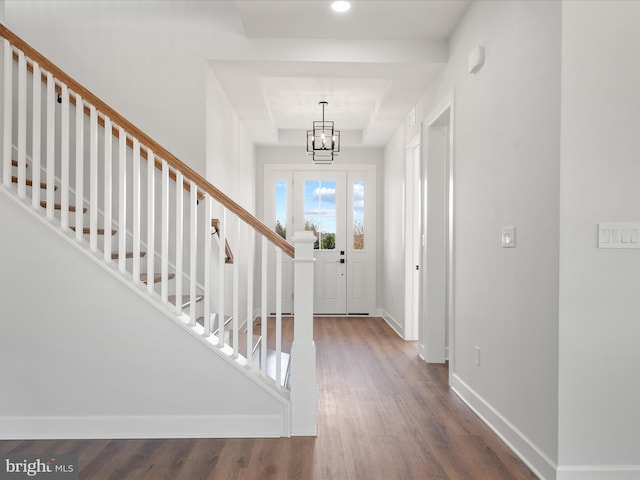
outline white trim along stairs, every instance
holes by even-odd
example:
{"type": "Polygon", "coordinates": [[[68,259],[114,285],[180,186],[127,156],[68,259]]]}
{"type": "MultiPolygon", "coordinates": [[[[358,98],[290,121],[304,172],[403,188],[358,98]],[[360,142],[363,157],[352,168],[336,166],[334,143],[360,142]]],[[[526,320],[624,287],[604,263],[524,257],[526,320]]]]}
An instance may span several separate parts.
{"type": "MultiPolygon", "coordinates": [[[[300,232],[295,248],[78,84],[2,25],[2,123],[1,198],[19,207],[6,215],[22,211],[64,242],[44,242],[37,253],[48,259],[54,250],[71,248],[98,265],[131,293],[119,303],[128,305],[132,298],[141,298],[181,330],[209,351],[208,361],[229,374],[228,367],[272,399],[257,403],[258,397],[239,400],[235,396],[256,388],[244,386],[235,393],[236,381],[216,382],[215,392],[197,400],[195,410],[166,405],[166,416],[135,410],[131,423],[97,403],[86,405],[87,415],[67,411],[57,416],[44,407],[23,408],[29,389],[15,388],[10,399],[0,402],[0,433],[0,438],[53,438],[57,435],[123,437],[160,435],[231,436],[270,436],[315,435],[316,395],[312,313],[306,306],[295,310],[291,352],[283,351],[283,320],[279,301],[274,316],[254,316],[254,301],[265,305],[267,295],[281,296],[281,255],[293,255],[297,278],[295,298],[308,303],[313,294],[312,238],[300,232]],[[276,268],[276,285],[267,284],[267,271],[276,268]],[[276,250],[276,264],[266,262],[268,249],[276,250]],[[247,418],[257,419],[257,429],[247,426],[247,418]],[[91,428],[82,427],[81,418],[90,418],[91,428]],[[200,408],[201,403],[212,404],[213,412],[200,408]],[[67,427],[55,429],[62,418],[67,427]],[[45,419],[39,432],[37,418],[45,419]],[[241,419],[235,431],[233,418],[241,419]],[[156,428],[147,418],[157,419],[156,428]]],[[[81,282],[95,274],[69,267],[67,282],[76,290],[55,297],[47,303],[65,303],[67,313],[51,305],[51,339],[62,333],[78,342],[67,347],[72,349],[96,340],[91,335],[83,336],[74,311],[84,305],[74,297],[82,290],[87,298],[95,294],[90,283],[81,282]],[[59,321],[67,316],[74,321],[59,321]]],[[[30,264],[29,236],[14,246],[26,265],[11,275],[51,275],[49,262],[30,264]]],[[[0,336],[20,349],[21,342],[28,343],[29,332],[2,322],[0,336]]],[[[22,290],[6,276],[4,295],[23,296],[22,290]]],[[[140,382],[140,388],[128,391],[130,405],[146,395],[140,382]]],[[[151,365],[167,356],[167,350],[151,352],[146,360],[151,365]]],[[[56,350],[49,344],[31,355],[36,357],[56,350]]],[[[107,368],[109,383],[117,382],[118,374],[107,368]]],[[[127,317],[132,313],[125,308],[109,317],[127,317]]],[[[118,336],[127,339],[127,329],[135,330],[135,319],[118,336]]],[[[37,374],[22,364],[20,370],[25,376],[37,374]]],[[[159,333],[147,325],[145,329],[150,338],[159,333]]],[[[36,300],[25,312],[40,311],[36,300]]],[[[180,374],[165,381],[180,383],[180,374]]],[[[115,321],[106,320],[107,327],[117,328],[115,321]]],[[[84,388],[79,384],[75,393],[81,395],[84,388]]],[[[212,367],[202,376],[210,379],[212,367]]],[[[61,250],[58,259],[68,255],[61,250]]],[[[72,370],[75,366],[58,364],[72,370]]]]}

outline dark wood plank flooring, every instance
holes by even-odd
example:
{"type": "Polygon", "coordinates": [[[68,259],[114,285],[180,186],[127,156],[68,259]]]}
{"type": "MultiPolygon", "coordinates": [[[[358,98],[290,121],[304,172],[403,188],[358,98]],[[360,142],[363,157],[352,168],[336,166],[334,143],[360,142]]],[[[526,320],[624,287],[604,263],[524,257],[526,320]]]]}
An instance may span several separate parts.
{"type": "MultiPolygon", "coordinates": [[[[379,318],[324,317],[315,320],[315,335],[317,347],[319,394],[318,438],[262,439],[74,440],[0,441],[0,453],[78,454],[81,480],[121,480],[278,479],[325,480],[360,479],[365,480],[422,479],[506,480],[533,479],[537,478],[502,442],[447,386],[448,371],[446,365],[429,365],[418,359],[416,342],[404,342],[379,318]]],[[[284,319],[284,331],[290,331],[290,320],[284,319]]]]}

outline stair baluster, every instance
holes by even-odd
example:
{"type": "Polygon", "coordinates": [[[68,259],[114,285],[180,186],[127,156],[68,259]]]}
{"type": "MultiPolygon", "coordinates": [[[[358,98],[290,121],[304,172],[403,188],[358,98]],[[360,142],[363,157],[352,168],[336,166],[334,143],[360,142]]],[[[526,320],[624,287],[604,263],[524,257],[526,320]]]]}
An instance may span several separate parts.
{"type": "MultiPolygon", "coordinates": [[[[151,151],[147,151],[147,210],[146,214],[147,220],[147,237],[146,241],[147,249],[147,264],[146,268],[148,276],[153,276],[154,272],[155,254],[155,220],[156,216],[155,207],[155,168],[153,168],[155,161],[155,154],[151,151]]],[[[149,294],[153,294],[155,285],[148,282],[147,289],[149,294]]]]}
{"type": "MultiPolygon", "coordinates": [[[[112,179],[113,175],[113,139],[111,135],[105,135],[104,142],[104,183],[103,228],[106,232],[113,224],[112,211],[113,183],[112,179]]],[[[104,237],[103,252],[103,257],[106,262],[110,261],[112,257],[112,245],[111,236],[107,235],[104,237]]],[[[112,133],[112,123],[110,119],[106,118],[104,124],[105,132],[112,133]]]]}
{"type": "Polygon", "coordinates": [[[268,315],[268,267],[267,269],[268,261],[268,242],[266,238],[262,236],[261,259],[262,270],[261,275],[261,335],[263,343],[261,349],[261,372],[263,377],[266,377],[267,373],[267,337],[268,315]]]}
{"type": "MultiPolygon", "coordinates": [[[[176,238],[175,243],[176,250],[175,255],[176,286],[175,288],[176,296],[176,309],[178,316],[182,316],[182,306],[183,286],[182,282],[183,268],[183,224],[184,194],[183,185],[184,179],[181,172],[177,172],[176,176],[175,189],[176,238]]],[[[194,307],[195,310],[195,302],[194,307]]]]}
{"type": "MultiPolygon", "coordinates": [[[[225,304],[225,248],[224,248],[226,237],[226,210],[224,206],[220,206],[220,224],[218,228],[218,235],[220,248],[218,248],[218,279],[217,283],[218,293],[218,302],[217,309],[219,313],[218,336],[219,344],[224,346],[225,338],[225,327],[224,316],[226,311],[225,304]]],[[[211,216],[205,216],[205,220],[212,218],[211,216]]],[[[209,227],[207,230],[211,231],[209,227]]],[[[210,238],[211,234],[207,237],[210,238]]]]}
{"type": "MultiPolygon", "coordinates": [[[[33,94],[32,103],[32,164],[33,168],[31,173],[33,186],[41,184],[41,143],[42,87],[41,72],[40,67],[37,63],[33,63],[33,86],[32,90],[33,94]]],[[[32,207],[39,210],[41,191],[37,188],[32,191],[32,207]]],[[[64,182],[61,185],[64,190],[64,182]]]]}
{"type": "Polygon", "coordinates": [[[3,123],[3,184],[8,187],[11,182],[12,128],[12,70],[13,66],[12,55],[12,48],[10,42],[5,38],[3,52],[3,65],[4,75],[3,82],[4,86],[3,93],[3,108],[4,112],[3,123]]]}
{"type": "MultiPolygon", "coordinates": [[[[61,175],[60,179],[61,191],[61,227],[66,230],[69,226],[69,167],[70,155],[69,150],[70,146],[69,129],[69,91],[67,86],[63,84],[61,98],[62,103],[61,122],[61,175]]],[[[111,228],[111,224],[105,225],[105,229],[111,228]]],[[[38,89],[42,88],[38,85],[38,89]]]]}
{"type": "MultiPolygon", "coordinates": [[[[203,229],[204,241],[204,286],[205,290],[204,309],[204,336],[209,337],[212,329],[211,326],[211,296],[210,292],[211,278],[211,232],[209,227],[203,229]]],[[[204,197],[205,211],[205,219],[211,218],[211,197],[206,193],[204,197]]],[[[218,317],[218,328],[222,322],[218,317]]]]}
{"type": "MultiPolygon", "coordinates": [[[[123,128],[119,126],[118,133],[118,210],[119,208],[118,219],[120,229],[126,231],[127,227],[127,170],[126,166],[127,150],[126,134],[123,128]]],[[[126,235],[120,234],[118,241],[118,268],[121,273],[125,273],[126,269],[126,235]]]]}
{"type": "MultiPolygon", "coordinates": [[[[162,244],[161,269],[162,280],[161,285],[161,302],[166,305],[168,301],[168,295],[169,287],[168,283],[169,267],[169,168],[166,160],[162,160],[162,172],[161,176],[162,182],[162,191],[161,240],[162,244]]],[[[151,161],[148,165],[154,165],[151,161]]]]}
{"type": "Polygon", "coordinates": [[[18,196],[25,199],[26,187],[26,149],[27,117],[27,72],[25,54],[19,51],[18,56],[18,196]]]}
{"type": "Polygon", "coordinates": [[[246,230],[247,234],[247,291],[246,338],[247,349],[246,352],[246,356],[248,364],[251,368],[255,365],[253,355],[253,342],[254,310],[253,296],[254,290],[254,262],[255,242],[255,231],[247,226],[246,230]]]}
{"type": "MultiPolygon", "coordinates": [[[[46,181],[47,185],[46,194],[46,215],[49,220],[54,219],[54,209],[55,159],[55,103],[56,99],[55,94],[55,81],[51,72],[47,72],[47,93],[46,104],[47,108],[46,119],[47,130],[46,147],[46,181]]],[[[76,215],[82,215],[82,204],[77,207],[79,211],[76,215]]],[[[82,191],[79,196],[82,198],[82,191]]]]}
{"type": "Polygon", "coordinates": [[[140,144],[138,140],[134,138],[133,143],[133,164],[132,183],[133,187],[132,202],[132,220],[133,242],[133,280],[136,285],[140,282],[140,241],[141,243],[140,231],[141,227],[140,222],[141,211],[140,188],[140,144]]]}
{"type": "MultiPolygon", "coordinates": [[[[76,112],[75,119],[75,167],[76,171],[75,180],[75,200],[76,210],[75,221],[76,241],[83,241],[83,215],[82,211],[84,195],[84,103],[82,97],[76,93],[75,98],[75,108],[76,112]]],[[[47,184],[50,180],[49,175],[50,170],[48,162],[47,164],[47,184]]]]}
{"type": "Polygon", "coordinates": [[[90,169],[90,179],[89,183],[90,193],[90,205],[89,209],[90,219],[90,237],[89,235],[90,248],[93,252],[97,252],[98,207],[98,179],[100,175],[98,168],[98,131],[97,112],[95,107],[91,104],[90,109],[90,129],[89,133],[90,169]]]}
{"type": "Polygon", "coordinates": [[[276,383],[280,388],[283,384],[282,379],[282,250],[276,247],[276,262],[275,266],[276,274],[275,290],[276,312],[276,331],[275,335],[276,349],[276,383]]]}
{"type": "MultiPolygon", "coordinates": [[[[233,296],[232,304],[233,330],[233,354],[234,358],[237,358],[239,353],[239,342],[240,338],[239,329],[239,266],[240,264],[238,255],[238,261],[233,262],[233,284],[232,288],[233,296]]],[[[241,227],[240,222],[236,222],[236,238],[239,240],[236,248],[236,255],[244,254],[245,252],[241,250],[240,244],[241,234],[241,227]]]]}
{"type": "MultiPolygon", "coordinates": [[[[197,293],[196,289],[197,267],[197,211],[198,201],[197,196],[198,190],[196,185],[192,180],[190,183],[190,206],[189,210],[190,216],[190,227],[189,231],[190,239],[190,247],[189,251],[190,259],[190,266],[189,270],[190,282],[190,301],[192,306],[195,305],[196,297],[197,293]]],[[[196,315],[192,310],[190,313],[190,326],[196,326],[196,315]]]]}

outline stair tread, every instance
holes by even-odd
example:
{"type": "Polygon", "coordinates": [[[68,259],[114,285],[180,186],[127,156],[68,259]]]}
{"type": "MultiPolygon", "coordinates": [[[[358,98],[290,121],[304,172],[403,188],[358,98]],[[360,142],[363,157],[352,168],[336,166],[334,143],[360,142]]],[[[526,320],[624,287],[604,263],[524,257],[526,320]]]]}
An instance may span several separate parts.
{"type": "MultiPolygon", "coordinates": [[[[119,252],[112,252],[111,258],[114,259],[114,260],[119,259],[119,252]]],[[[127,251],[125,254],[125,258],[133,258],[133,252],[131,251],[127,251]]],[[[140,257],[144,257],[146,254],[146,252],[142,251],[140,253],[140,257]]]]}
{"type": "MultiPolygon", "coordinates": [[[[61,210],[63,206],[59,203],[54,203],[54,209],[57,210],[61,210]]],[[[76,212],[76,208],[75,205],[69,205],[68,208],[69,212],[76,212]]],[[[47,202],[44,200],[40,202],[40,206],[43,208],[47,208],[47,202]]],[[[87,212],[87,207],[83,207],[83,213],[87,212]]]]}
{"type": "MultiPolygon", "coordinates": [[[[102,228],[98,228],[96,232],[99,235],[104,235],[105,233],[104,229],[102,228]]],[[[83,234],[90,234],[90,230],[92,230],[88,227],[84,227],[83,230],[83,234]]],[[[115,235],[118,231],[114,229],[111,230],[111,235],[115,235]]],[[[74,226],[70,226],[72,227],[68,227],[73,231],[76,231],[76,227],[74,226]]]]}
{"type": "MultiPolygon", "coordinates": [[[[25,181],[26,186],[33,186],[33,180],[29,178],[26,178],[25,181]]],[[[18,183],[18,177],[16,176],[12,176],[11,179],[12,183],[18,183]]],[[[45,182],[41,182],[40,184],[40,188],[42,189],[46,189],[47,188],[47,184],[45,182]]],[[[57,185],[54,185],[54,190],[58,189],[57,185]]]]}
{"type": "MultiPolygon", "coordinates": [[[[162,274],[154,274],[153,281],[154,279],[154,283],[158,283],[162,281],[162,274]]],[[[148,281],[148,277],[146,273],[144,273],[140,275],[140,279],[145,285],[148,281]]],[[[168,276],[169,281],[175,277],[175,273],[169,273],[168,276]]]]}
{"type": "MultiPolygon", "coordinates": [[[[12,166],[14,167],[18,167],[18,161],[16,160],[12,160],[12,166]]],[[[27,162],[26,165],[27,169],[30,166],[27,162]]]]}

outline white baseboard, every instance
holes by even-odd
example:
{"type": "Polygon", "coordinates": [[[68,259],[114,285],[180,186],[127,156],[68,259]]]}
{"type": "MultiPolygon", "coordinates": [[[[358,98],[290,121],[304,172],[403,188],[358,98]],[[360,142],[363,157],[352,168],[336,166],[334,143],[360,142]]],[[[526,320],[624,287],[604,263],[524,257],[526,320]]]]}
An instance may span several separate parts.
{"type": "Polygon", "coordinates": [[[636,480],[640,478],[640,465],[606,465],[602,466],[598,465],[583,465],[579,466],[562,466],[558,467],[557,480],[636,480]]]}
{"type": "Polygon", "coordinates": [[[0,440],[72,439],[119,439],[142,438],[264,438],[285,436],[285,422],[282,415],[165,415],[161,416],[87,416],[25,417],[0,417],[0,440]]]}
{"type": "Polygon", "coordinates": [[[395,320],[385,309],[379,308],[377,311],[379,316],[383,318],[388,325],[402,338],[404,338],[404,326],[395,320]]]}
{"type": "MultiPolygon", "coordinates": [[[[540,479],[547,480],[556,479],[557,464],[551,459],[536,445],[455,374],[454,372],[451,376],[451,388],[509,447],[540,479]]],[[[579,477],[584,480],[590,477],[579,477]]],[[[578,477],[566,477],[574,479],[578,477]]]]}

